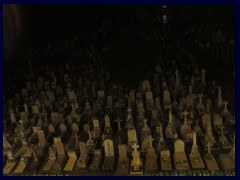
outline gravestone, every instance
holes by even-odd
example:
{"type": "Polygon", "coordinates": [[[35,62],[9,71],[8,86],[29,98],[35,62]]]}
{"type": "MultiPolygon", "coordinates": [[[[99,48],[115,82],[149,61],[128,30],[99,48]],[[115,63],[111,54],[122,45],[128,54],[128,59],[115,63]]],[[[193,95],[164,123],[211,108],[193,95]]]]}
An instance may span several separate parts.
{"type": "Polygon", "coordinates": [[[176,170],[189,170],[189,164],[186,156],[185,149],[185,143],[180,139],[179,139],[174,142],[174,161],[176,170]]]}
{"type": "Polygon", "coordinates": [[[85,142],[79,142],[80,151],[81,153],[79,158],[77,162],[77,167],[79,167],[81,169],[86,169],[89,158],[89,157],[87,153],[86,146],[85,142]]]}
{"type": "Polygon", "coordinates": [[[164,90],[163,96],[164,110],[168,110],[171,109],[171,108],[172,104],[171,106],[170,92],[168,90],[164,90]]]}
{"type": "Polygon", "coordinates": [[[132,154],[133,158],[131,162],[130,171],[130,175],[140,175],[144,172],[143,171],[142,159],[140,159],[140,155],[138,151],[137,152],[137,148],[139,148],[139,147],[135,142],[132,147],[133,149],[133,150],[132,154]]]}
{"type": "Polygon", "coordinates": [[[104,161],[102,167],[102,171],[113,171],[114,169],[114,160],[115,162],[114,150],[113,141],[109,139],[106,139],[104,142],[104,148],[105,156],[104,161]]]}
{"type": "Polygon", "coordinates": [[[68,160],[63,170],[65,172],[72,172],[74,167],[77,160],[77,156],[75,151],[70,151],[66,154],[68,154],[68,160]]]}
{"type": "Polygon", "coordinates": [[[160,154],[160,160],[161,166],[161,170],[166,171],[172,171],[172,166],[171,161],[170,150],[162,150],[160,154]]]}

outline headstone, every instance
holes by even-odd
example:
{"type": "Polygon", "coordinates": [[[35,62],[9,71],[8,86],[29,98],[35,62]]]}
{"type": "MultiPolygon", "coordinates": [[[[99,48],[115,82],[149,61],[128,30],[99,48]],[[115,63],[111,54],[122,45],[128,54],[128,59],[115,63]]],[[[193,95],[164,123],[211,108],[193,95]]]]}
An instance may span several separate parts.
{"type": "Polygon", "coordinates": [[[63,170],[66,172],[72,172],[74,167],[77,160],[77,156],[75,151],[70,151],[66,154],[68,154],[68,160],[63,170]]]}
{"type": "Polygon", "coordinates": [[[171,105],[170,92],[168,90],[164,90],[163,97],[164,109],[166,110],[171,109],[171,105]]]}
{"type": "Polygon", "coordinates": [[[130,171],[130,175],[141,175],[143,173],[143,169],[142,160],[140,159],[140,155],[138,151],[137,152],[137,148],[139,148],[139,147],[136,143],[132,146],[133,150],[132,154],[133,158],[131,162],[130,171]]]}
{"type": "Polygon", "coordinates": [[[104,142],[104,148],[105,156],[102,168],[103,171],[110,171],[114,170],[114,150],[113,141],[109,139],[106,139],[104,142]]]}
{"type": "Polygon", "coordinates": [[[44,144],[45,146],[46,142],[45,135],[43,130],[39,130],[38,132],[37,130],[37,134],[39,141],[40,144],[44,144]]]}
{"type": "Polygon", "coordinates": [[[55,112],[52,112],[51,115],[52,124],[55,126],[57,126],[59,123],[59,114],[55,112]]]}
{"type": "Polygon", "coordinates": [[[189,164],[186,156],[185,149],[185,143],[180,139],[179,139],[175,141],[174,146],[174,158],[175,166],[176,170],[189,170],[189,164]]]}
{"type": "Polygon", "coordinates": [[[32,105],[32,113],[35,114],[39,114],[39,107],[36,105],[32,105]]]}
{"type": "Polygon", "coordinates": [[[195,131],[193,134],[193,143],[191,152],[189,156],[190,161],[192,169],[204,169],[205,167],[204,163],[198,149],[197,142],[197,136],[195,131]]]}
{"type": "Polygon", "coordinates": [[[161,161],[160,159],[161,165],[161,169],[164,171],[172,171],[172,167],[171,160],[170,151],[168,150],[162,150],[160,154],[161,155],[160,157],[161,161]]]}

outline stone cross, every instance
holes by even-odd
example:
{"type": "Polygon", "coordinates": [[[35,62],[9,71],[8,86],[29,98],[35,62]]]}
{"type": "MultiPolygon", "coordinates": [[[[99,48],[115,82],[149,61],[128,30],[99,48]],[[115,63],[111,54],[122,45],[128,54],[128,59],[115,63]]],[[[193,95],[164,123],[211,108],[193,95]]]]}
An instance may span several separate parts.
{"type": "Polygon", "coordinates": [[[199,103],[202,103],[202,99],[203,95],[201,94],[198,95],[199,101],[199,103]]]}
{"type": "Polygon", "coordinates": [[[152,147],[152,143],[154,139],[153,139],[151,135],[149,138],[149,147],[152,147]]]}
{"type": "Polygon", "coordinates": [[[134,150],[135,155],[137,152],[138,147],[139,149],[139,144],[138,146],[135,142],[134,145],[132,147],[134,150]]]}
{"type": "Polygon", "coordinates": [[[89,139],[91,140],[92,139],[91,137],[91,133],[90,129],[88,133],[89,135],[89,139]]]}
{"type": "Polygon", "coordinates": [[[121,119],[118,117],[116,121],[117,121],[118,125],[118,129],[121,130],[121,125],[122,119],[121,119]]]}
{"type": "Polygon", "coordinates": [[[226,101],[224,101],[223,106],[224,104],[224,109],[227,110],[227,108],[228,102],[226,101]]]}
{"type": "Polygon", "coordinates": [[[145,119],[143,120],[144,124],[144,127],[148,126],[147,125],[147,121],[149,120],[145,119]]]}
{"type": "Polygon", "coordinates": [[[187,119],[187,115],[189,114],[186,110],[181,114],[184,115],[184,120],[186,123],[187,119]]]}

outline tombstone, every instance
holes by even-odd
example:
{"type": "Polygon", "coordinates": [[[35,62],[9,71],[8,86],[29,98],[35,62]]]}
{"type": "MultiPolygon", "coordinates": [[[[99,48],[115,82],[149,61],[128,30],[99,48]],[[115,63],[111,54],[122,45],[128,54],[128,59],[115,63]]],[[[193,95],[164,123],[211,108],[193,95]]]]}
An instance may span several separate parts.
{"type": "Polygon", "coordinates": [[[118,147],[118,155],[119,155],[117,167],[115,176],[116,175],[121,176],[124,176],[128,174],[129,164],[129,160],[127,156],[127,149],[126,144],[119,144],[118,147]]]}
{"type": "Polygon", "coordinates": [[[144,125],[141,131],[141,139],[142,139],[151,134],[151,131],[147,124],[147,121],[149,120],[145,119],[143,120],[144,124],[144,125]]]}
{"type": "Polygon", "coordinates": [[[56,160],[56,153],[57,153],[55,148],[54,146],[50,146],[49,149],[49,155],[47,161],[42,170],[44,171],[42,172],[49,172],[52,168],[56,160]]]}
{"type": "Polygon", "coordinates": [[[103,91],[98,91],[98,95],[99,97],[104,99],[105,97],[105,92],[103,91]]]}
{"type": "Polygon", "coordinates": [[[209,141],[207,144],[208,149],[207,147],[208,150],[206,154],[204,155],[204,159],[207,167],[209,171],[219,171],[219,167],[214,157],[211,152],[211,144],[209,141]]]}
{"type": "Polygon", "coordinates": [[[205,169],[205,166],[201,156],[198,149],[197,142],[197,136],[195,131],[193,134],[193,143],[191,152],[189,156],[189,158],[191,165],[192,169],[205,169]]]}
{"type": "Polygon", "coordinates": [[[111,108],[112,108],[113,102],[112,96],[107,96],[107,106],[111,108]]]}
{"type": "Polygon", "coordinates": [[[20,159],[20,160],[15,170],[14,169],[14,173],[15,175],[19,174],[23,174],[24,172],[24,171],[28,165],[30,161],[31,160],[27,157],[22,156],[20,159]]]}
{"type": "Polygon", "coordinates": [[[143,154],[147,153],[147,151],[150,146],[151,143],[152,145],[152,140],[153,140],[151,135],[148,135],[144,137],[141,144],[141,151],[143,154]]]}
{"type": "Polygon", "coordinates": [[[106,139],[104,142],[104,148],[105,156],[104,161],[102,167],[102,171],[113,171],[114,169],[114,164],[115,160],[114,151],[113,141],[109,139],[106,139]]]}
{"type": "Polygon", "coordinates": [[[121,125],[122,119],[121,119],[118,117],[116,121],[118,125],[118,129],[120,132],[121,128],[121,125]]]}
{"type": "Polygon", "coordinates": [[[85,142],[79,142],[80,151],[81,153],[79,159],[77,161],[77,167],[81,169],[79,170],[83,169],[86,169],[89,158],[88,154],[87,153],[86,146],[85,142]]]}
{"type": "Polygon", "coordinates": [[[160,160],[161,166],[161,170],[166,171],[172,171],[172,166],[171,161],[170,150],[162,150],[160,154],[160,160]]]}
{"type": "Polygon", "coordinates": [[[219,156],[220,162],[222,166],[225,171],[235,171],[235,136],[234,134],[233,146],[229,153],[225,154],[220,154],[219,156]]]}
{"type": "Polygon", "coordinates": [[[55,102],[55,97],[54,92],[50,91],[48,91],[47,94],[48,97],[50,102],[53,103],[55,102]]]}
{"type": "Polygon", "coordinates": [[[185,143],[180,139],[179,139],[174,142],[174,161],[176,170],[189,170],[189,164],[186,156],[185,149],[185,143]]]}
{"type": "Polygon", "coordinates": [[[144,92],[150,88],[150,84],[148,80],[143,80],[142,83],[142,89],[144,92]]]}
{"type": "Polygon", "coordinates": [[[66,125],[62,123],[62,124],[59,125],[59,128],[60,136],[63,137],[67,131],[67,129],[66,125]]]}
{"type": "Polygon", "coordinates": [[[145,172],[150,173],[157,172],[157,159],[158,157],[153,146],[152,147],[152,143],[153,139],[151,137],[150,139],[150,143],[149,141],[150,146],[148,147],[147,152],[145,164],[145,172]]]}
{"type": "Polygon", "coordinates": [[[93,122],[93,131],[91,132],[94,139],[98,139],[100,137],[101,133],[101,129],[99,123],[100,122],[96,119],[94,119],[93,122]]]}
{"type": "Polygon", "coordinates": [[[139,149],[139,147],[135,142],[133,146],[132,145],[133,150],[132,154],[133,158],[131,161],[130,171],[130,175],[142,175],[143,173],[143,168],[142,159],[140,159],[140,154],[137,150],[138,147],[139,149]]]}
{"type": "Polygon", "coordinates": [[[108,115],[105,115],[104,119],[105,123],[105,128],[110,128],[111,129],[110,119],[108,115]]]}
{"type": "Polygon", "coordinates": [[[7,175],[11,174],[11,173],[16,166],[17,162],[17,161],[14,157],[14,156],[13,152],[11,148],[9,148],[6,153],[7,155],[7,162],[3,169],[3,175],[7,175]]]}
{"type": "Polygon", "coordinates": [[[38,139],[40,144],[41,144],[45,145],[46,143],[45,135],[43,130],[38,130],[37,133],[38,139]]]}
{"type": "Polygon", "coordinates": [[[202,124],[204,129],[206,129],[207,126],[210,121],[211,123],[211,119],[212,117],[210,113],[207,113],[203,115],[202,118],[202,124]]]}
{"type": "Polygon", "coordinates": [[[55,112],[52,112],[51,115],[52,124],[56,127],[59,123],[59,114],[55,112]]]}
{"type": "Polygon", "coordinates": [[[20,112],[20,118],[23,122],[25,126],[28,122],[28,115],[25,111],[21,111],[23,112],[20,112]]]}
{"type": "Polygon", "coordinates": [[[14,112],[12,111],[14,110],[10,110],[10,116],[11,122],[12,124],[16,123],[16,117],[14,112]]]}
{"type": "Polygon", "coordinates": [[[86,148],[88,153],[93,153],[95,146],[94,141],[92,139],[90,129],[89,127],[89,133],[88,131],[89,137],[89,138],[86,143],[86,148]]]}
{"type": "Polygon", "coordinates": [[[74,167],[77,160],[77,156],[75,151],[70,151],[66,154],[68,154],[68,160],[63,170],[65,172],[72,172],[74,167]]]}
{"type": "Polygon", "coordinates": [[[154,107],[154,103],[152,91],[148,90],[146,93],[146,109],[149,110],[153,108],[154,107]]]}
{"type": "Polygon", "coordinates": [[[102,159],[102,155],[101,150],[97,149],[98,150],[94,150],[94,154],[93,161],[90,166],[89,169],[90,172],[99,172],[100,170],[100,166],[102,159]]]}
{"type": "Polygon", "coordinates": [[[168,110],[171,109],[172,105],[171,106],[170,92],[168,90],[164,90],[163,96],[164,110],[168,110]]]}
{"type": "Polygon", "coordinates": [[[39,114],[39,107],[36,105],[32,105],[32,113],[35,114],[39,114]]]}
{"type": "Polygon", "coordinates": [[[74,91],[70,91],[69,93],[68,91],[69,100],[72,101],[76,99],[76,95],[74,91]]]}

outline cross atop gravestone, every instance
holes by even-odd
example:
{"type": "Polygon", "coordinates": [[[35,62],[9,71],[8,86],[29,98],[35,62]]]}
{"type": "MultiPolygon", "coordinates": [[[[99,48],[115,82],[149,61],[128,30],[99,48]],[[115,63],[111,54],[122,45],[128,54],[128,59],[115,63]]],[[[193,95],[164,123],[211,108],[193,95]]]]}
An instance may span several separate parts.
{"type": "Polygon", "coordinates": [[[118,125],[118,129],[121,130],[121,125],[122,119],[121,119],[118,117],[116,121],[117,121],[118,125]]]}
{"type": "Polygon", "coordinates": [[[181,114],[184,115],[184,122],[187,122],[187,115],[189,114],[186,110],[181,114]]]}
{"type": "Polygon", "coordinates": [[[91,133],[90,129],[88,133],[89,135],[89,140],[92,140],[91,133]]]}
{"type": "Polygon", "coordinates": [[[227,110],[227,105],[230,104],[226,101],[224,101],[223,106],[224,104],[224,109],[227,110]]]}
{"type": "Polygon", "coordinates": [[[206,70],[204,69],[202,69],[201,73],[202,71],[202,82],[204,85],[206,81],[205,80],[205,74],[206,70]]]}
{"type": "Polygon", "coordinates": [[[172,110],[170,108],[169,113],[169,122],[172,122],[173,118],[172,114],[172,110]]]}
{"type": "Polygon", "coordinates": [[[149,138],[149,147],[152,147],[152,143],[154,139],[153,139],[151,135],[149,138]]]}
{"type": "Polygon", "coordinates": [[[134,145],[131,147],[134,149],[134,153],[137,154],[137,149],[139,148],[139,144],[138,146],[135,142],[134,145]]]}
{"type": "Polygon", "coordinates": [[[199,94],[198,96],[199,100],[199,103],[202,103],[202,100],[203,94],[199,94]]]}

